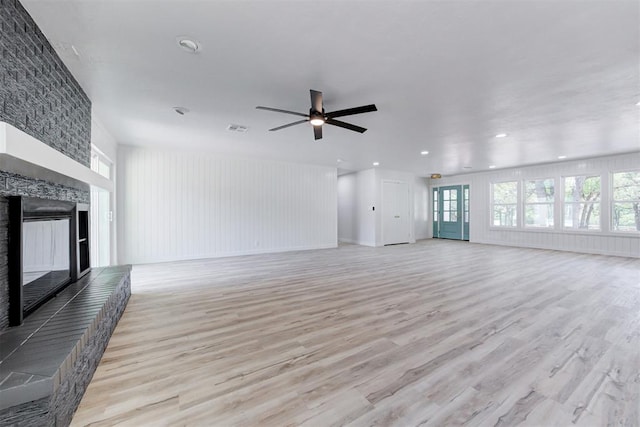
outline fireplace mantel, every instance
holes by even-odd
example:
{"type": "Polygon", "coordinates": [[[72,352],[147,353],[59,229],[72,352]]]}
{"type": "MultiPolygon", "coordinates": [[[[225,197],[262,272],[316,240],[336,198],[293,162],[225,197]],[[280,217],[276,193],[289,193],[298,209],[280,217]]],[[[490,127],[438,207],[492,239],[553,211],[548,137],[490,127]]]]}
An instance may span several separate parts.
{"type": "Polygon", "coordinates": [[[67,156],[8,123],[0,121],[0,169],[9,172],[33,178],[81,189],[87,189],[87,185],[93,185],[112,192],[114,187],[113,182],[67,156]]]}

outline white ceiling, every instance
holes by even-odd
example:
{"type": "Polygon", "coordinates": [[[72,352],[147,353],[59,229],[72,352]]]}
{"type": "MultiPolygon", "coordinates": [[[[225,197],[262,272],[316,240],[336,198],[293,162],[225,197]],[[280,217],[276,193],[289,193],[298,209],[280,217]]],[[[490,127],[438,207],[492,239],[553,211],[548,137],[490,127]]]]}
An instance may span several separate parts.
{"type": "Polygon", "coordinates": [[[562,154],[569,159],[635,151],[640,148],[640,1],[299,1],[21,0],[92,100],[95,113],[121,144],[211,151],[305,163],[337,166],[343,170],[366,170],[377,160],[381,168],[408,171],[424,176],[436,172],[452,174],[554,161],[562,154]],[[269,133],[267,129],[298,120],[293,116],[254,109],[263,105],[307,113],[310,106],[309,89],[323,90],[326,111],[375,103],[380,111],[342,118],[369,129],[364,135],[325,124],[323,139],[315,143],[311,126],[304,124],[269,133]],[[177,47],[176,36],[188,35],[201,43],[202,50],[194,56],[177,47]],[[234,133],[225,129],[231,123],[249,126],[248,133],[234,133]],[[175,106],[185,106],[192,111],[183,117],[171,110],[175,106]],[[494,138],[504,132],[507,138],[494,138]]]}

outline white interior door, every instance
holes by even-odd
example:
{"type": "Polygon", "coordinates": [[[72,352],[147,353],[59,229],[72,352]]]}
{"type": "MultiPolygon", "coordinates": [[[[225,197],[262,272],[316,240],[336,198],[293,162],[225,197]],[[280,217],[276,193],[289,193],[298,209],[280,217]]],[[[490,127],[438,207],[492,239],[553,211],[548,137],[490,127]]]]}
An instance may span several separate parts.
{"type": "Polygon", "coordinates": [[[399,182],[383,181],[382,208],[383,224],[383,241],[385,245],[391,244],[406,243],[410,242],[409,193],[409,187],[407,182],[399,182]]]}

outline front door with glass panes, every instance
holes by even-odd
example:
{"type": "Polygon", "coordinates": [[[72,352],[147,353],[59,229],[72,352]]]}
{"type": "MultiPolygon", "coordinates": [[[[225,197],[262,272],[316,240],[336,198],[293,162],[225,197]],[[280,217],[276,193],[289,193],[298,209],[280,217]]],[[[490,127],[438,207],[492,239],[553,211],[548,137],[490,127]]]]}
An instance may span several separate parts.
{"type": "Polygon", "coordinates": [[[469,240],[469,185],[458,185],[456,186],[450,186],[438,187],[433,189],[433,236],[437,238],[455,239],[462,240],[469,240]]]}

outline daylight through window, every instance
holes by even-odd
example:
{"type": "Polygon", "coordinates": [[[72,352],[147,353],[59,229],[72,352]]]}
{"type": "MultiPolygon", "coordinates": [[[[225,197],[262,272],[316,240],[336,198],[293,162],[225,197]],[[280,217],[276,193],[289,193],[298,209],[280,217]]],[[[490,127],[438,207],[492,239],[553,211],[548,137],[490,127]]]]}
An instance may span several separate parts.
{"type": "Polygon", "coordinates": [[[568,228],[586,230],[600,230],[600,208],[601,180],[600,176],[574,176],[564,178],[564,227],[568,228]]]}
{"type": "Polygon", "coordinates": [[[510,182],[492,183],[492,200],[493,204],[492,209],[494,226],[511,227],[517,227],[517,214],[518,188],[517,181],[510,182]]]}
{"type": "Polygon", "coordinates": [[[554,181],[552,178],[525,181],[525,226],[530,227],[554,227],[554,181]]]}
{"type": "Polygon", "coordinates": [[[613,189],[612,198],[612,230],[616,231],[635,232],[640,231],[640,171],[632,171],[630,172],[622,172],[612,174],[612,184],[613,189]]]}

